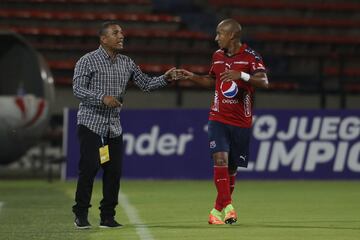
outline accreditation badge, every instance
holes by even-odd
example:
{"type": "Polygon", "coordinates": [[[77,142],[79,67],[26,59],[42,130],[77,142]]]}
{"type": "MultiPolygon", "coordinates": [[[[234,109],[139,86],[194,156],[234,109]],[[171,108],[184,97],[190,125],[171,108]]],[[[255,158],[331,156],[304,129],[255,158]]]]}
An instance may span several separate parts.
{"type": "Polygon", "coordinates": [[[99,148],[100,158],[100,163],[103,164],[109,161],[110,161],[109,152],[109,150],[108,145],[104,145],[104,146],[99,148]]]}

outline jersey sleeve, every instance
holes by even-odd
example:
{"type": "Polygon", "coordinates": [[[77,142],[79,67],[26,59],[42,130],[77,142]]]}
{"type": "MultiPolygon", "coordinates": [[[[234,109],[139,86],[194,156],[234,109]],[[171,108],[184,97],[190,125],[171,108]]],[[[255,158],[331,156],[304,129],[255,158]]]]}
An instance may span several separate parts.
{"type": "Polygon", "coordinates": [[[136,86],[137,85],[142,91],[146,92],[150,92],[150,91],[167,85],[167,82],[164,75],[157,77],[151,77],[146,74],[142,72],[138,65],[137,66],[133,60],[129,60],[130,62],[130,67],[133,73],[132,75],[132,79],[136,86]]]}
{"type": "Polygon", "coordinates": [[[214,68],[215,54],[215,52],[212,57],[211,64],[209,72],[210,77],[211,76],[215,76],[214,68]]]}
{"type": "Polygon", "coordinates": [[[258,72],[266,72],[266,68],[261,57],[258,55],[254,56],[253,56],[251,63],[250,70],[250,72],[252,75],[258,72]]]}

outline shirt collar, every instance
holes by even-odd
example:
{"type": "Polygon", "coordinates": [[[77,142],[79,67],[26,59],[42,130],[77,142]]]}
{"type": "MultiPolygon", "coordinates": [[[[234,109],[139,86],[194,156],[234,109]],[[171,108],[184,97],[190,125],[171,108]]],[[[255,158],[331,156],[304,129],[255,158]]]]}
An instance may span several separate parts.
{"type": "MultiPolygon", "coordinates": [[[[100,54],[106,59],[112,60],[111,59],[111,58],[104,48],[103,48],[101,44],[98,49],[100,54]]],[[[119,55],[118,53],[116,56],[116,59],[119,55]]]]}
{"type": "Polygon", "coordinates": [[[223,54],[228,57],[232,57],[239,54],[243,53],[247,47],[247,44],[243,43],[242,44],[239,49],[236,53],[230,56],[227,55],[223,49],[223,54]]]}

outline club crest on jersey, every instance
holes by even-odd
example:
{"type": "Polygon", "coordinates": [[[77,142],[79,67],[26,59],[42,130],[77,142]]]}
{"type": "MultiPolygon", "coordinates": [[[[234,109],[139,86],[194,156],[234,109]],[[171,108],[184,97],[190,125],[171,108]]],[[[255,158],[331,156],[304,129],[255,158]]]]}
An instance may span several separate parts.
{"type": "Polygon", "coordinates": [[[234,98],[238,92],[238,88],[237,84],[233,81],[227,82],[223,81],[221,84],[220,88],[223,95],[227,98],[234,98]]]}
{"type": "Polygon", "coordinates": [[[214,141],[210,141],[210,144],[209,145],[211,149],[215,148],[216,146],[216,142],[214,141]]]}

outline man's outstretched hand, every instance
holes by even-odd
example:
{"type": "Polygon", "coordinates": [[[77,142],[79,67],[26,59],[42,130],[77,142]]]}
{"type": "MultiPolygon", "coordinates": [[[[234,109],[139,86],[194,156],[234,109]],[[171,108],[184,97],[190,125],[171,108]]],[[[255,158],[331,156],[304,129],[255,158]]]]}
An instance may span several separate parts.
{"type": "Polygon", "coordinates": [[[175,74],[178,80],[189,80],[190,77],[194,76],[194,73],[191,72],[184,69],[176,69],[175,72],[175,74]]]}
{"type": "Polygon", "coordinates": [[[172,68],[169,70],[164,74],[167,81],[171,82],[172,81],[183,80],[190,79],[188,78],[194,75],[193,73],[188,71],[184,69],[180,69],[172,68]]]}
{"type": "Polygon", "coordinates": [[[172,68],[167,71],[166,71],[164,75],[166,80],[169,82],[178,80],[175,75],[176,75],[175,70],[176,72],[176,68],[174,67],[172,68]]]}

